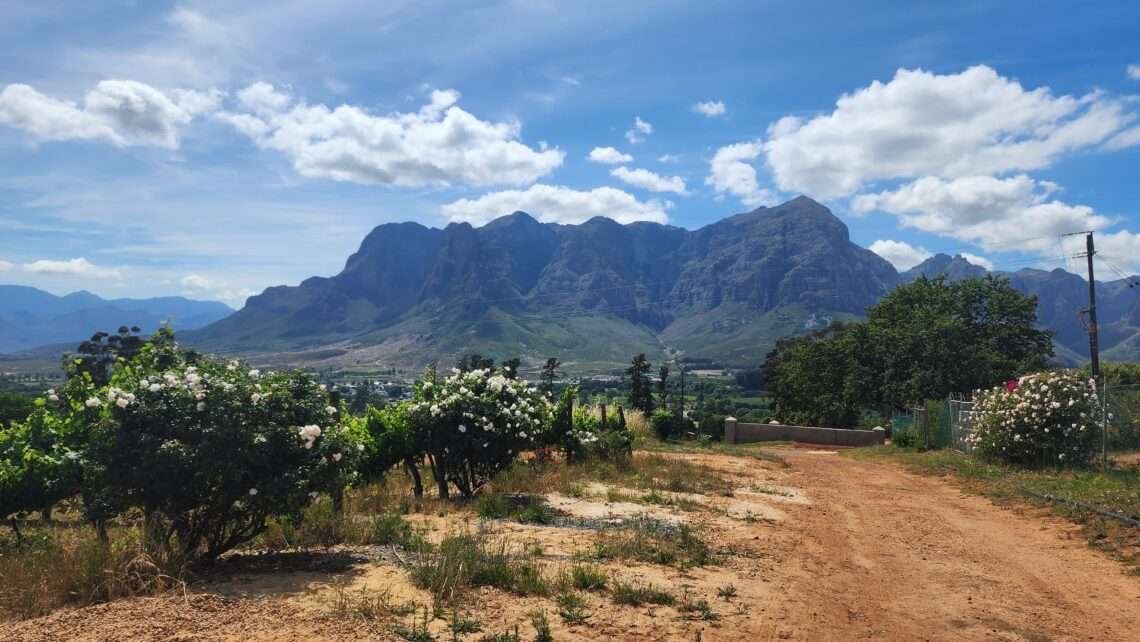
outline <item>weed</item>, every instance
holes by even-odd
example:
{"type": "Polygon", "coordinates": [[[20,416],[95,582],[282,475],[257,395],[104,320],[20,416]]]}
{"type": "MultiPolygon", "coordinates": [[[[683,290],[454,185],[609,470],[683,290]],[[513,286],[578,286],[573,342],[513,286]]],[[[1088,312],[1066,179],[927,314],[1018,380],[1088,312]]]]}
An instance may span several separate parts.
{"type": "Polygon", "coordinates": [[[564,622],[574,625],[579,624],[583,624],[588,620],[590,616],[586,609],[586,600],[581,596],[574,593],[564,593],[557,596],[556,601],[559,608],[559,614],[564,622]]]}
{"type": "Polygon", "coordinates": [[[400,625],[393,628],[393,633],[403,639],[409,642],[433,642],[436,640],[427,627],[429,620],[429,616],[427,608],[425,606],[422,624],[417,620],[417,613],[413,610],[412,617],[411,628],[400,625]]]}
{"type": "Polygon", "coordinates": [[[663,605],[673,605],[676,600],[675,596],[670,592],[656,588],[651,585],[617,582],[613,588],[612,599],[617,604],[637,606],[645,603],[663,605]]]}
{"type": "Polygon", "coordinates": [[[485,636],[480,639],[480,642],[522,642],[518,632],[517,625],[514,632],[506,632],[495,634],[490,634],[485,636]]]}
{"type": "Polygon", "coordinates": [[[413,601],[398,605],[392,603],[390,592],[386,590],[382,592],[371,591],[366,587],[362,587],[359,593],[350,593],[342,586],[336,586],[333,601],[333,611],[340,618],[357,618],[367,621],[378,621],[394,615],[400,616],[412,614],[417,610],[413,601]]]}
{"type": "Polygon", "coordinates": [[[572,567],[569,572],[571,583],[574,588],[585,591],[591,591],[604,589],[607,581],[607,575],[606,571],[594,565],[579,564],[572,567]]]}
{"type": "Polygon", "coordinates": [[[490,586],[522,595],[550,595],[551,589],[540,568],[531,558],[513,553],[506,540],[493,538],[481,532],[474,534],[465,533],[444,538],[434,553],[420,552],[411,565],[411,578],[416,585],[429,591],[439,600],[450,601],[468,587],[490,586]]]}
{"type": "Polygon", "coordinates": [[[482,624],[476,619],[462,617],[458,613],[454,612],[447,628],[452,633],[452,637],[455,638],[462,634],[467,634],[479,632],[482,628],[482,624]]]}
{"type": "Polygon", "coordinates": [[[529,615],[532,626],[535,628],[535,642],[553,642],[553,637],[548,619],[544,610],[539,609],[532,611],[529,615]]]}
{"type": "Polygon", "coordinates": [[[737,596],[737,589],[733,584],[729,584],[717,588],[717,596],[727,601],[728,601],[737,596]]]}
{"type": "Polygon", "coordinates": [[[634,559],[639,561],[684,567],[703,566],[713,562],[712,551],[695,526],[688,524],[677,525],[641,516],[619,526],[605,529],[598,533],[593,552],[596,559],[634,559]]]}
{"type": "Polygon", "coordinates": [[[677,609],[691,619],[698,619],[706,621],[714,621],[719,619],[719,615],[714,612],[706,599],[702,599],[694,601],[685,595],[677,609]]]}

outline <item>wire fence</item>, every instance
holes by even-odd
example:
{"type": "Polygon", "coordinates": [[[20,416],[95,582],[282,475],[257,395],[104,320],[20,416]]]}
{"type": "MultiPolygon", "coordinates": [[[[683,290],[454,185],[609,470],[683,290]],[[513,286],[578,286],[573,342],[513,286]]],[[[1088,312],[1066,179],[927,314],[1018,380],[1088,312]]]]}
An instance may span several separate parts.
{"type": "MultiPolygon", "coordinates": [[[[972,439],[975,417],[974,402],[964,395],[951,395],[948,399],[931,401],[896,413],[891,419],[891,437],[897,443],[908,443],[924,449],[948,448],[967,454],[973,454],[974,448],[972,439]]],[[[1132,384],[1105,384],[1100,398],[1103,405],[1100,428],[1100,463],[1107,464],[1111,460],[1140,462],[1140,383],[1132,384]]]]}

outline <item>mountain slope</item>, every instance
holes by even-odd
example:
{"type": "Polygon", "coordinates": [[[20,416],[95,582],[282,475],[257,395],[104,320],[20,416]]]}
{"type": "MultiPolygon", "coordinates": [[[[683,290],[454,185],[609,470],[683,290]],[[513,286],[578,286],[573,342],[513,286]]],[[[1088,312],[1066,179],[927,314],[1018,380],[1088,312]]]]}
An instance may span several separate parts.
{"type": "Polygon", "coordinates": [[[209,349],[267,352],[294,351],[298,360],[353,364],[415,365],[472,351],[537,360],[554,355],[597,365],[623,363],[637,351],[659,356],[667,349],[682,349],[690,354],[750,364],[781,336],[834,318],[858,315],[898,282],[898,275],[884,259],[850,242],[846,226],[821,205],[803,196],[782,205],[737,215],[694,231],[646,222],[622,225],[600,216],[578,225],[542,224],[520,211],[478,228],[458,223],[439,230],[411,223],[381,225],[370,233],[339,275],[306,280],[298,286],[269,288],[232,316],[183,338],[209,349]]]}
{"type": "Polygon", "coordinates": [[[232,309],[220,302],[191,300],[180,297],[165,297],[146,299],[104,299],[83,290],[60,297],[32,287],[0,284],[0,352],[19,352],[47,344],[79,342],[99,330],[112,331],[123,325],[138,326],[145,332],[152,332],[165,320],[178,329],[194,329],[210,324],[232,313],[232,309]]]}
{"type": "MultiPolygon", "coordinates": [[[[1088,281],[1082,277],[1058,268],[1050,271],[1025,268],[1014,272],[993,272],[1008,279],[1015,290],[1038,297],[1037,315],[1039,326],[1053,331],[1057,357],[1063,363],[1074,365],[1087,361],[1089,347],[1087,333],[1077,313],[1088,307],[1088,281]]],[[[1106,282],[1097,281],[1097,293],[1100,349],[1104,358],[1111,360],[1135,360],[1140,358],[1140,292],[1128,286],[1130,279],[1106,282]]],[[[945,274],[951,281],[986,275],[984,268],[968,263],[962,256],[951,257],[940,253],[901,275],[903,281],[910,281],[921,276],[934,277],[945,274]]]]}

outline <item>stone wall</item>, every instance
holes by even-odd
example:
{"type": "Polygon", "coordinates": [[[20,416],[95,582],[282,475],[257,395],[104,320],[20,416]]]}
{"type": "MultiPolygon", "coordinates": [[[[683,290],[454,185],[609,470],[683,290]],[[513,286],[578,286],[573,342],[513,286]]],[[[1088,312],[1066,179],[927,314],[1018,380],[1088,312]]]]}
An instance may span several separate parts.
{"type": "Polygon", "coordinates": [[[840,446],[858,446],[882,444],[885,438],[885,430],[881,428],[870,430],[839,429],[771,424],[739,423],[735,418],[729,417],[725,419],[724,443],[750,443],[768,441],[790,441],[814,444],[840,446]]]}

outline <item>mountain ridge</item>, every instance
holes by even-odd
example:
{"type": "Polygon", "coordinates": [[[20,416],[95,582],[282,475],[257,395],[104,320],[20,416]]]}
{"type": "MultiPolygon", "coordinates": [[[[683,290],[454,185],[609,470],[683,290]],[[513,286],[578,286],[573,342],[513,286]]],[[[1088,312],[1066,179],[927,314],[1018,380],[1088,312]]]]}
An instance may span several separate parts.
{"type": "Polygon", "coordinates": [[[29,286],[0,284],[0,353],[20,352],[58,343],[77,343],[99,330],[111,331],[123,325],[138,326],[145,332],[152,332],[164,321],[184,330],[201,328],[235,311],[220,302],[195,300],[177,296],[105,299],[84,290],[60,296],[29,286]]]}
{"type": "MultiPolygon", "coordinates": [[[[783,204],[735,214],[694,230],[648,222],[623,224],[598,216],[576,225],[544,223],[519,210],[478,227],[456,222],[438,229],[411,222],[381,224],[368,233],[337,275],[309,278],[294,286],[274,286],[250,298],[241,310],[202,329],[184,334],[185,340],[207,349],[250,353],[305,365],[422,365],[473,350],[501,357],[518,355],[533,363],[550,356],[585,364],[617,366],[639,351],[657,358],[678,353],[734,365],[755,365],[779,337],[819,327],[835,319],[857,319],[888,291],[921,275],[969,278],[987,273],[961,256],[936,255],[902,274],[875,253],[852,242],[846,225],[822,205],[803,195],[783,204]]],[[[1026,269],[1003,274],[1022,292],[1039,296],[1039,321],[1057,332],[1058,356],[1066,362],[1078,361],[1087,338],[1075,319],[1085,281],[1068,272],[1026,269]]],[[[1140,313],[1129,289],[1108,281],[1103,285],[1102,322],[1106,354],[1130,358],[1140,342],[1129,340],[1140,331],[1140,313]]]]}

